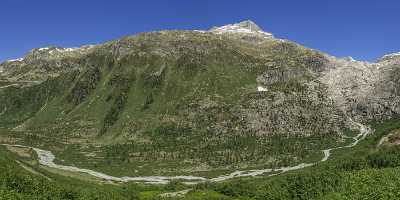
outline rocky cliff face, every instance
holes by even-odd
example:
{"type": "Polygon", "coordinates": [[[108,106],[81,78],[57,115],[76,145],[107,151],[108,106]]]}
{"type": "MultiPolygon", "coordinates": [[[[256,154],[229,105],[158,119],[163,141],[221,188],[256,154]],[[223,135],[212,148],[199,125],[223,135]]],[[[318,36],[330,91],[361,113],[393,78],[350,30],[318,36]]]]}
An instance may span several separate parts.
{"type": "Polygon", "coordinates": [[[398,77],[397,72],[400,66],[398,60],[394,57],[385,56],[380,62],[372,63],[343,59],[338,59],[330,57],[330,68],[319,78],[321,82],[328,86],[328,95],[333,99],[335,103],[345,114],[358,120],[365,121],[375,119],[385,119],[393,117],[399,114],[399,97],[397,92],[398,88],[398,77]]]}

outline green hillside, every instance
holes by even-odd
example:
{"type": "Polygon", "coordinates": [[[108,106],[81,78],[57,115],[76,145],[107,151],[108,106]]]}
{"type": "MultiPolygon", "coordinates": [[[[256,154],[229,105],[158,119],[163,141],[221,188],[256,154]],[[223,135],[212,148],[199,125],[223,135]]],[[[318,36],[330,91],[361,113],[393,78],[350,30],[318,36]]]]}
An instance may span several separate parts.
{"type": "MultiPolygon", "coordinates": [[[[323,155],[316,151],[340,143],[339,134],[346,129],[342,119],[336,117],[342,115],[327,99],[324,86],[316,80],[316,75],[324,68],[327,61],[320,53],[286,41],[272,40],[257,44],[215,35],[183,31],[169,31],[142,34],[113,41],[99,46],[84,56],[69,58],[71,63],[78,62],[80,67],[74,70],[66,70],[56,77],[50,78],[35,86],[19,88],[13,87],[0,90],[4,111],[0,120],[3,127],[32,134],[39,137],[56,138],[58,142],[70,145],[65,152],[58,152],[62,159],[84,167],[93,167],[93,164],[81,160],[95,159],[99,170],[110,173],[121,171],[118,175],[131,174],[144,164],[151,163],[157,173],[176,173],[176,162],[183,163],[179,167],[188,172],[215,169],[245,168],[256,166],[283,166],[310,160],[316,160],[323,155]],[[281,77],[267,84],[260,82],[259,78],[269,70],[281,77]],[[86,158],[80,154],[84,151],[100,152],[93,158],[86,158]],[[268,88],[269,92],[256,91],[261,84],[268,88]],[[121,165],[132,170],[126,171],[112,168],[121,165]]],[[[54,144],[39,143],[55,150],[54,144]]]]}

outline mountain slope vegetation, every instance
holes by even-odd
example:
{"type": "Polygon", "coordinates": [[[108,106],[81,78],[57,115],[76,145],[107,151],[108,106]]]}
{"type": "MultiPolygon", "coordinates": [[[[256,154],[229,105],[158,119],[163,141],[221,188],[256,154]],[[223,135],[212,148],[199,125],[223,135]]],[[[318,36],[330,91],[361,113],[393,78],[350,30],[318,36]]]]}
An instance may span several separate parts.
{"type": "MultiPolygon", "coordinates": [[[[249,20],[240,23],[214,28],[208,31],[162,31],[138,34],[100,44],[73,48],[51,47],[33,49],[24,58],[3,62],[0,66],[0,139],[2,143],[21,144],[50,150],[56,154],[57,163],[90,169],[116,176],[193,175],[212,177],[241,169],[273,168],[320,161],[325,154],[320,150],[347,145],[358,132],[353,123],[375,124],[377,132],[382,127],[382,135],[395,128],[400,110],[399,81],[400,58],[397,54],[387,55],[375,63],[371,63],[344,58],[336,58],[293,42],[276,38],[249,20]]],[[[194,187],[190,199],[203,198],[199,193],[206,192],[207,198],[224,199],[311,199],[325,198],[342,199],[352,193],[357,200],[367,194],[355,193],[350,188],[368,187],[362,184],[363,179],[381,178],[387,181],[389,176],[397,173],[396,145],[376,148],[370,137],[359,150],[351,151],[355,158],[346,157],[344,152],[340,151],[338,161],[350,166],[343,166],[330,162],[313,168],[251,183],[253,179],[234,181],[223,184],[206,184],[194,187]],[[258,188],[250,194],[246,188],[258,188]],[[314,168],[321,172],[313,173],[314,168]]],[[[23,171],[9,156],[3,163],[13,163],[11,167],[23,171]]],[[[125,193],[118,191],[112,199],[127,198],[125,193]]],[[[155,194],[167,191],[164,187],[154,187],[155,194]]],[[[170,187],[187,188],[177,183],[170,183],[170,187]]],[[[43,187],[50,183],[45,180],[40,180],[43,187]]],[[[389,184],[396,184],[398,179],[390,179],[389,184]]],[[[50,191],[62,196],[64,192],[50,191]]]]}
{"type": "Polygon", "coordinates": [[[33,86],[8,87],[0,91],[3,104],[3,112],[0,122],[3,126],[48,137],[57,137],[72,141],[93,140],[106,146],[99,149],[106,156],[121,159],[125,162],[146,161],[172,162],[185,160],[187,167],[203,165],[202,170],[224,167],[256,165],[286,165],[317,157],[315,151],[340,142],[340,136],[346,128],[342,113],[328,99],[325,86],[317,80],[318,74],[326,68],[328,60],[319,52],[305,48],[291,42],[269,38],[259,42],[215,34],[189,31],[161,31],[124,38],[88,48],[78,49],[80,53],[52,54],[67,50],[55,48],[36,49],[30,54],[43,56],[25,58],[21,67],[25,71],[21,72],[5,64],[10,79],[19,79],[19,73],[33,74],[30,80],[43,79],[41,83],[33,86]],[[56,67],[58,76],[45,76],[38,78],[36,70],[54,73],[54,69],[46,67],[54,62],[61,63],[56,67]],[[268,92],[257,91],[258,86],[267,88],[268,92]],[[286,143],[286,149],[279,148],[286,143]],[[33,66],[29,63],[40,63],[33,66]],[[313,143],[307,141],[322,141],[313,143]]]}

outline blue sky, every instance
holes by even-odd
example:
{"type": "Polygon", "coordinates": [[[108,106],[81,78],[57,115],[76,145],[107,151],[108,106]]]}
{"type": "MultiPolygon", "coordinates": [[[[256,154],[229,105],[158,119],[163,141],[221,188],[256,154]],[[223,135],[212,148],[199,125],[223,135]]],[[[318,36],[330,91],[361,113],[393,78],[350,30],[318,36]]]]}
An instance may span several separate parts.
{"type": "Polygon", "coordinates": [[[143,1],[133,0],[0,0],[0,61],[20,57],[33,48],[52,45],[68,47],[99,43],[140,32],[167,29],[208,29],[213,26],[237,22],[247,19],[253,20],[266,31],[271,32],[278,37],[295,41],[308,47],[317,49],[339,57],[351,56],[357,59],[373,61],[385,54],[400,51],[400,1],[396,0],[297,0],[254,0],[250,1],[218,0],[149,0],[143,1]]]}

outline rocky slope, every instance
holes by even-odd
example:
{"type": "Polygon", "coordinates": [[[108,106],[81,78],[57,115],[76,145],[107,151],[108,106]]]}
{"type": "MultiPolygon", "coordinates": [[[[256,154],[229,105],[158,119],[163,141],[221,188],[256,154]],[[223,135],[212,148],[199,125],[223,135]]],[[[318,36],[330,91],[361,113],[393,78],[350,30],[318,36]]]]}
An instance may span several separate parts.
{"type": "Polygon", "coordinates": [[[54,77],[58,76],[63,73],[71,70],[78,69],[81,64],[76,61],[78,57],[79,58],[83,57],[93,50],[95,46],[90,45],[77,48],[70,48],[50,47],[34,49],[32,50],[23,58],[16,59],[7,61],[1,64],[0,69],[0,76],[10,81],[44,81],[50,77],[54,77]]]}
{"type": "Polygon", "coordinates": [[[378,119],[378,120],[391,118],[399,115],[399,96],[397,91],[399,87],[398,82],[398,74],[400,61],[399,57],[389,55],[383,57],[378,63],[371,63],[346,59],[338,59],[330,57],[330,63],[331,67],[320,77],[321,82],[328,86],[328,94],[334,101],[338,108],[348,115],[358,120],[363,121],[378,119]]]}

